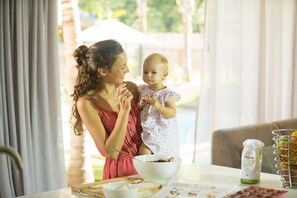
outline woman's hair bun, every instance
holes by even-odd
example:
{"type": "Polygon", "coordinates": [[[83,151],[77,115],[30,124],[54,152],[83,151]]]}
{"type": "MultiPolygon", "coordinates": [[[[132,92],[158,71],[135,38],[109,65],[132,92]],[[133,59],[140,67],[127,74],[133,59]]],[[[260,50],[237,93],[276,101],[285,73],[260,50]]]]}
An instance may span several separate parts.
{"type": "Polygon", "coordinates": [[[84,62],[86,58],[86,54],[88,50],[88,47],[84,45],[82,45],[78,47],[74,52],[73,56],[75,57],[78,64],[79,65],[83,65],[84,62]]]}

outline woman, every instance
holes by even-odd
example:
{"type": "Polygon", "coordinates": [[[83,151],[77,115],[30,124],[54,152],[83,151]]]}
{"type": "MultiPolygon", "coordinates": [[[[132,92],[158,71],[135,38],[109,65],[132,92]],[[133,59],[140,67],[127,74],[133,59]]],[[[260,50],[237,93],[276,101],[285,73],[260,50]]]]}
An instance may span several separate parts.
{"type": "Polygon", "coordinates": [[[120,150],[133,156],[139,155],[138,149],[142,142],[140,134],[142,130],[140,120],[140,115],[136,103],[138,96],[137,86],[131,82],[123,82],[125,75],[129,70],[127,66],[127,56],[121,45],[117,41],[111,40],[104,40],[96,43],[89,48],[84,45],[75,50],[74,55],[77,61],[78,74],[74,88],[74,92],[72,95],[74,102],[72,113],[75,119],[74,128],[75,134],[80,135],[83,133],[83,124],[91,135],[98,149],[102,156],[106,157],[103,175],[103,179],[108,179],[136,174],[133,164],[132,158],[115,151],[120,150]]]}

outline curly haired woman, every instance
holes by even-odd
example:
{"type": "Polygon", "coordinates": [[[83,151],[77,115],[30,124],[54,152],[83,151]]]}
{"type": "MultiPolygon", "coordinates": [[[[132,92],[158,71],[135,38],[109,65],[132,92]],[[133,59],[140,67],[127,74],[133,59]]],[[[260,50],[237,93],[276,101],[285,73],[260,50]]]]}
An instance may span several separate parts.
{"type": "Polygon", "coordinates": [[[124,82],[124,77],[129,70],[127,66],[127,54],[119,43],[114,40],[104,40],[96,43],[88,48],[84,45],[78,47],[74,53],[77,63],[78,74],[74,88],[74,92],[72,95],[74,102],[72,112],[75,119],[74,126],[74,131],[76,135],[82,135],[85,126],[89,132],[102,156],[106,157],[103,175],[103,179],[107,179],[136,174],[132,159],[116,151],[120,150],[132,156],[139,155],[139,147],[142,142],[140,135],[142,131],[140,119],[140,114],[136,104],[139,93],[135,84],[131,82],[124,82]]]}

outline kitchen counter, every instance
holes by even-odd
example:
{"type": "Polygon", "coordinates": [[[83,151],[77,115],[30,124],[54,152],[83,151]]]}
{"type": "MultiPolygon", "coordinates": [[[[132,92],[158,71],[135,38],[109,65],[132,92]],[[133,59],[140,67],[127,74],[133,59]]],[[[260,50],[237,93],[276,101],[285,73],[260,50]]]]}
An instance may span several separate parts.
{"type": "MultiPolygon", "coordinates": [[[[180,169],[178,173],[171,181],[188,182],[193,183],[218,184],[232,184],[237,185],[240,187],[250,186],[241,184],[240,183],[241,169],[238,169],[220,166],[201,164],[195,163],[197,164],[183,165],[180,169]]],[[[25,196],[21,196],[21,198],[68,198],[89,197],[72,191],[70,187],[67,188],[51,191],[30,195],[25,196]]],[[[283,189],[281,186],[280,176],[273,174],[261,173],[261,177],[260,182],[256,185],[262,187],[283,189]]],[[[288,193],[281,197],[296,198],[297,196],[297,189],[287,189],[288,193]]],[[[157,192],[159,190],[152,192],[141,193],[139,197],[149,197],[157,192]]]]}

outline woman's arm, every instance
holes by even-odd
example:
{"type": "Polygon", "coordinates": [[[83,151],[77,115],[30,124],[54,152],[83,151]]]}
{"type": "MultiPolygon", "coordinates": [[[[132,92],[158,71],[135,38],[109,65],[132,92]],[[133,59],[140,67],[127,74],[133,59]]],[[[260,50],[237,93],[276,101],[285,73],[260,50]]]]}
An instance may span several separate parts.
{"type": "Polygon", "coordinates": [[[130,100],[133,98],[131,94],[128,98],[126,94],[128,90],[123,87],[122,86],[122,90],[119,92],[120,108],[116,122],[113,130],[109,136],[106,132],[100,117],[96,109],[90,100],[83,97],[80,98],[77,103],[78,110],[84,124],[90,133],[96,145],[106,157],[113,159],[117,159],[119,153],[112,150],[114,149],[121,150],[123,145],[128,123],[128,118],[131,107],[130,100]]]}

